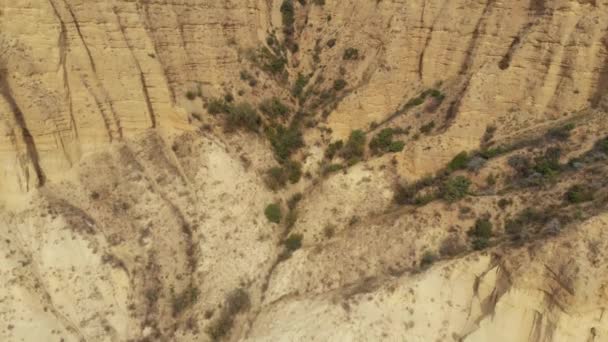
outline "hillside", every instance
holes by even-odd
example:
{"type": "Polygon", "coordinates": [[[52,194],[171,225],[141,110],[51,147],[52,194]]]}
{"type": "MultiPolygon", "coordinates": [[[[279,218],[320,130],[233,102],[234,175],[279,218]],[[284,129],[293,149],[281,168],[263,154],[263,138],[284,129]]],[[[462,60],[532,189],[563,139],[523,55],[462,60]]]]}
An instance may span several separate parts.
{"type": "Polygon", "coordinates": [[[519,1],[471,0],[226,0],[109,0],[0,0],[0,246],[0,341],[10,341],[589,341],[608,340],[608,164],[608,3],[592,0],[519,1]]]}

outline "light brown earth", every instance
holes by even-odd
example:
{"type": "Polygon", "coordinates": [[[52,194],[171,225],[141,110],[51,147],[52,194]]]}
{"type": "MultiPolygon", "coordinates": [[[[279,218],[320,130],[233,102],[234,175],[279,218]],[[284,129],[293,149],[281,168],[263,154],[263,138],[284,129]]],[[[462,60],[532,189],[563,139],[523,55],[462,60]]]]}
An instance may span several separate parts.
{"type": "Polygon", "coordinates": [[[280,0],[0,0],[0,341],[530,341],[608,341],[608,152],[594,144],[608,136],[608,3],[602,0],[325,0],[325,5],[295,1],[295,30],[291,38],[284,35],[280,0]],[[265,184],[266,170],[278,164],[265,133],[226,129],[222,115],[209,114],[210,99],[227,95],[256,106],[274,95],[293,109],[287,120],[302,112],[304,145],[292,158],[303,163],[303,178],[275,192],[265,184]],[[424,205],[395,204],[396,184],[409,184],[441,171],[458,153],[505,145],[518,147],[489,160],[478,171],[454,171],[473,181],[469,195],[454,204],[438,199],[424,205]],[[352,130],[365,130],[368,141],[386,127],[410,130],[397,137],[406,143],[403,151],[377,156],[368,149],[363,160],[341,171],[325,174],[324,152],[331,141],[347,140],[352,130]],[[589,152],[593,156],[563,170],[539,186],[521,186],[507,160],[516,155],[541,155],[547,147],[561,147],[561,164],[589,152]],[[254,51],[269,44],[273,33],[281,46],[298,43],[298,51],[287,52],[286,79],[263,68],[254,51]],[[525,241],[513,241],[505,225],[526,207],[551,214],[525,241]],[[475,251],[467,232],[481,217],[488,217],[494,227],[489,246],[475,251]],[[564,200],[564,193],[575,183],[594,188],[593,200],[575,205],[564,200]],[[307,102],[301,102],[291,93],[299,73],[310,76],[307,102]],[[435,106],[431,97],[419,106],[405,106],[427,89],[437,89],[446,97],[435,106]],[[263,213],[269,203],[280,203],[284,215],[281,224],[269,222],[263,213]],[[557,142],[545,133],[568,123],[575,124],[570,136],[557,142]],[[292,225],[286,224],[289,198],[301,192],[292,225]],[[301,233],[302,247],[286,254],[285,238],[301,233]],[[342,59],[348,47],[359,50],[356,60],[342,59]],[[336,79],[346,80],[345,90],[330,91],[336,79]],[[444,253],[447,239],[459,247],[454,253],[444,253]],[[431,266],[422,262],[430,252],[436,257],[431,266]],[[487,127],[497,127],[492,137],[484,141],[487,127]],[[435,125],[427,134],[419,130],[431,122],[435,125]],[[486,183],[490,174],[497,176],[496,185],[486,183]],[[243,71],[258,80],[252,87],[243,71]]]}

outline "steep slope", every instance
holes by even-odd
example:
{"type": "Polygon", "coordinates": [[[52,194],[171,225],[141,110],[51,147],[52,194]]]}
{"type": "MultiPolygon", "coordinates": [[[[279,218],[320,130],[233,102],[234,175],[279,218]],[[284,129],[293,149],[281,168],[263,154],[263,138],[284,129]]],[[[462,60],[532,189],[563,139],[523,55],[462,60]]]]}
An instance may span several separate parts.
{"type": "Polygon", "coordinates": [[[605,230],[608,226],[608,108],[605,93],[608,82],[608,5],[597,1],[340,0],[155,1],[0,0],[0,245],[0,341],[213,341],[403,340],[414,341],[602,341],[608,338],[605,230]],[[272,220],[272,202],[282,209],[280,216],[272,220]]]}

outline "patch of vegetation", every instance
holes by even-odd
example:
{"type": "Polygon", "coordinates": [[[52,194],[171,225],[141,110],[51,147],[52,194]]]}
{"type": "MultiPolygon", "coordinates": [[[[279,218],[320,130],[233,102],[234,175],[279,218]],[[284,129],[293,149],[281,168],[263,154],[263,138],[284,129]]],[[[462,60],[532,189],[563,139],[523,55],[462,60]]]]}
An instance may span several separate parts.
{"type": "Polygon", "coordinates": [[[407,109],[413,107],[418,106],[424,103],[425,103],[425,101],[429,96],[435,99],[436,103],[439,104],[444,100],[445,96],[442,92],[436,89],[430,89],[423,92],[417,97],[409,100],[405,105],[403,109],[407,109]]]}
{"type": "Polygon", "coordinates": [[[343,146],[344,145],[342,139],[337,141],[329,144],[324,154],[325,158],[329,159],[329,160],[333,159],[336,154],[343,146]]]}
{"type": "Polygon", "coordinates": [[[469,230],[468,234],[472,241],[473,248],[476,250],[480,250],[487,247],[492,236],[492,231],[493,225],[488,219],[484,218],[480,218],[476,220],[475,226],[469,230]]]}
{"type": "Polygon", "coordinates": [[[430,251],[425,251],[421,259],[420,264],[421,269],[425,269],[429,267],[435,262],[437,258],[436,254],[430,251]]]}
{"type": "Polygon", "coordinates": [[[218,319],[209,327],[208,332],[214,341],[218,341],[229,333],[234,323],[234,317],[239,313],[250,308],[251,302],[248,293],[243,289],[237,289],[228,294],[218,319]]]}
{"type": "Polygon", "coordinates": [[[352,48],[347,48],[344,52],[343,56],[343,60],[357,60],[359,57],[359,53],[358,49],[354,48],[350,47],[352,48]]]}
{"type": "Polygon", "coordinates": [[[467,178],[463,176],[456,176],[450,178],[445,181],[442,186],[441,193],[443,199],[449,202],[454,202],[459,200],[463,198],[468,194],[471,181],[467,178]]]}
{"type": "Polygon", "coordinates": [[[443,256],[452,257],[462,253],[466,250],[466,246],[462,243],[460,238],[456,235],[450,235],[442,241],[439,249],[439,253],[443,256]]]}
{"type": "Polygon", "coordinates": [[[307,77],[299,73],[294,85],[292,91],[293,96],[297,98],[301,101],[304,99],[304,89],[308,83],[309,79],[309,77],[307,77]]]}
{"type": "Polygon", "coordinates": [[[178,295],[173,297],[172,302],[173,316],[175,317],[185,310],[190,307],[197,302],[200,294],[200,290],[195,287],[190,286],[185,289],[178,295]]]}
{"type": "Polygon", "coordinates": [[[450,172],[467,168],[467,165],[470,160],[470,158],[467,152],[466,151],[462,151],[462,152],[455,156],[450,162],[447,167],[450,172]]]}
{"type": "Polygon", "coordinates": [[[297,126],[297,124],[293,124],[288,127],[281,125],[277,125],[268,128],[266,134],[273,148],[277,160],[282,163],[288,160],[291,154],[303,146],[304,146],[304,143],[301,132],[297,126]]]}
{"type": "Polygon", "coordinates": [[[302,245],[302,241],[303,237],[302,234],[301,234],[293,233],[295,234],[290,234],[288,238],[284,240],[284,244],[286,248],[289,252],[292,252],[298,250],[302,245]]]}
{"type": "Polygon", "coordinates": [[[545,224],[555,217],[554,213],[552,211],[543,209],[539,210],[528,208],[519,213],[514,219],[510,219],[505,222],[505,232],[514,240],[523,240],[530,236],[533,233],[531,229],[545,224]]]}
{"type": "Polygon", "coordinates": [[[365,146],[366,138],[365,133],[361,130],[355,130],[351,132],[348,140],[342,149],[340,155],[346,160],[349,165],[353,165],[354,164],[363,158],[365,151],[365,146]]]}
{"type": "Polygon", "coordinates": [[[341,164],[328,164],[323,167],[323,172],[322,170],[323,175],[325,175],[339,171],[344,169],[344,166],[341,164]]]}
{"type": "Polygon", "coordinates": [[[565,141],[569,139],[571,132],[575,127],[574,123],[570,123],[562,126],[550,129],[547,133],[546,136],[548,139],[552,139],[561,141],[565,141]]]}
{"type": "Polygon", "coordinates": [[[335,91],[339,91],[345,88],[347,83],[346,82],[344,79],[338,79],[334,81],[333,88],[335,91]]]}
{"type": "Polygon", "coordinates": [[[326,44],[327,46],[327,47],[331,48],[335,46],[336,40],[335,38],[331,38],[333,39],[329,39],[326,44]]]}
{"type": "Polygon", "coordinates": [[[192,91],[193,90],[188,90],[186,93],[186,95],[187,99],[191,101],[195,99],[196,99],[197,96],[196,92],[192,91]]]}
{"type": "Polygon", "coordinates": [[[278,117],[283,117],[287,115],[290,111],[289,107],[286,106],[280,99],[276,97],[272,97],[262,101],[259,107],[262,112],[267,115],[271,118],[274,119],[278,117]]]}
{"type": "Polygon", "coordinates": [[[594,200],[594,192],[592,188],[584,185],[577,185],[579,184],[571,186],[565,194],[566,201],[573,204],[577,204],[594,200]]]}
{"type": "Polygon", "coordinates": [[[282,16],[283,30],[286,35],[292,35],[294,30],[293,26],[295,22],[295,9],[292,0],[284,0],[280,8],[280,11],[282,16]]]}
{"type": "Polygon", "coordinates": [[[266,184],[271,190],[276,191],[285,186],[287,182],[288,177],[286,172],[284,168],[280,167],[272,167],[266,171],[266,174],[264,179],[266,184]]]}
{"type": "Polygon", "coordinates": [[[295,224],[297,220],[297,210],[293,209],[291,210],[289,210],[286,216],[285,221],[285,225],[288,230],[290,230],[295,224]]]}
{"type": "Polygon", "coordinates": [[[380,154],[390,152],[398,152],[402,151],[405,145],[404,141],[393,141],[393,135],[395,134],[395,130],[391,128],[383,129],[370,141],[369,146],[373,154],[380,154]]]}
{"type": "Polygon", "coordinates": [[[250,104],[246,102],[235,104],[228,102],[224,99],[211,99],[207,105],[207,109],[210,114],[224,114],[225,118],[226,128],[229,130],[233,130],[239,128],[244,128],[254,132],[257,132],[261,124],[261,121],[254,107],[250,104]]]}
{"type": "Polygon", "coordinates": [[[303,199],[303,195],[302,194],[298,192],[290,197],[291,198],[287,201],[288,207],[291,210],[295,209],[296,205],[303,199]]]}
{"type": "Polygon", "coordinates": [[[275,203],[268,205],[265,210],[264,213],[268,221],[275,223],[280,223],[282,216],[281,209],[279,205],[275,203]]]}
{"type": "Polygon", "coordinates": [[[499,208],[504,210],[505,209],[513,203],[514,202],[510,199],[502,198],[497,202],[497,204],[499,208]]]}
{"type": "Polygon", "coordinates": [[[424,134],[428,134],[433,130],[435,126],[435,122],[433,121],[432,121],[428,123],[422,126],[421,125],[420,132],[424,134]]]}

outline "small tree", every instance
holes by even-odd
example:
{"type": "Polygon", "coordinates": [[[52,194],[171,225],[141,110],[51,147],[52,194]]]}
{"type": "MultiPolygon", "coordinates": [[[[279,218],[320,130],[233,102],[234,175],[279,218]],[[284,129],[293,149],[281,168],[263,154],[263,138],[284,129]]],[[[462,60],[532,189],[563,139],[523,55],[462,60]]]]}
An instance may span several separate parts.
{"type": "Polygon", "coordinates": [[[281,209],[279,205],[275,203],[271,204],[269,204],[266,208],[264,213],[265,213],[266,218],[271,222],[276,223],[280,223],[282,216],[281,209]]]}
{"type": "Polygon", "coordinates": [[[303,237],[302,234],[298,234],[294,233],[289,236],[284,242],[285,246],[286,247],[288,251],[292,252],[302,247],[302,241],[303,237]]]}

